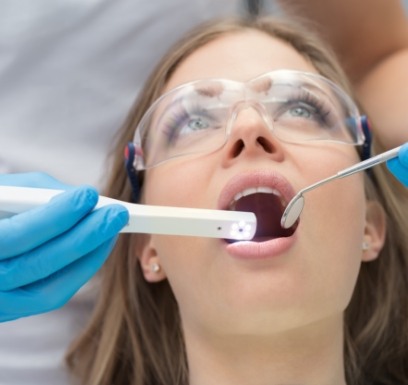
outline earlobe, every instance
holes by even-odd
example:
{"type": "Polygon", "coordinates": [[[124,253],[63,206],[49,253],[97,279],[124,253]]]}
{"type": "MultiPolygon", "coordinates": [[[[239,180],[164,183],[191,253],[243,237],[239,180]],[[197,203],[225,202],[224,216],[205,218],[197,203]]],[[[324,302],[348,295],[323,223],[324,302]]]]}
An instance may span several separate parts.
{"type": "Polygon", "coordinates": [[[165,279],[166,275],[160,263],[160,258],[156,250],[153,245],[150,237],[149,239],[141,249],[138,254],[139,256],[139,261],[144,277],[147,282],[159,282],[165,279]]]}
{"type": "Polygon", "coordinates": [[[386,215],[384,210],[380,203],[376,201],[367,201],[366,222],[363,243],[362,250],[363,248],[362,260],[365,262],[373,261],[377,258],[385,242],[386,232],[386,215]]]}

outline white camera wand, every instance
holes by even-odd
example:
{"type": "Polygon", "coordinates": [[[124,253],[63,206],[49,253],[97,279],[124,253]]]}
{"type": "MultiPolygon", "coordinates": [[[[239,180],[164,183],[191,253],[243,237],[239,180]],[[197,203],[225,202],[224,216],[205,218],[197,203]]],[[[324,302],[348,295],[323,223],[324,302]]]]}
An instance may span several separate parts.
{"type": "MultiPolygon", "coordinates": [[[[125,207],[129,212],[129,223],[120,231],[126,233],[141,233],[196,236],[240,240],[251,240],[255,234],[256,228],[256,217],[254,213],[219,210],[212,210],[191,208],[147,205],[129,203],[106,197],[100,196],[96,208],[111,204],[119,204],[125,207]]],[[[48,202],[55,196],[63,192],[62,190],[6,186],[0,186],[0,209],[3,213],[2,217],[21,213],[48,202]]]]}

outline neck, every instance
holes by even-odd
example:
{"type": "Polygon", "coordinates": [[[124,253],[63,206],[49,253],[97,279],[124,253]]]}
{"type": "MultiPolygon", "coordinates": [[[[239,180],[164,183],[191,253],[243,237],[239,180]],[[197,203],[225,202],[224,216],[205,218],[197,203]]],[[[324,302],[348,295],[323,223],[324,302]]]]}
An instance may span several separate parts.
{"type": "Polygon", "coordinates": [[[304,385],[345,385],[343,355],[343,339],[342,326],[335,321],[329,320],[298,330],[290,331],[276,335],[262,336],[212,335],[195,331],[185,328],[185,336],[190,374],[190,385],[230,384],[241,385],[291,385],[295,384],[304,385]]]}

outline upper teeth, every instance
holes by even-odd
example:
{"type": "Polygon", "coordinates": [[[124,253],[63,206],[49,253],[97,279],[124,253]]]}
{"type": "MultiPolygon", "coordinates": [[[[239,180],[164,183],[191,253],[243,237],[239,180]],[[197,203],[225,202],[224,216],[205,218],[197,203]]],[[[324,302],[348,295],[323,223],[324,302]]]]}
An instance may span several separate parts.
{"type": "Polygon", "coordinates": [[[241,198],[252,194],[261,193],[266,193],[273,194],[279,197],[281,200],[282,205],[284,205],[284,203],[281,195],[278,190],[268,187],[251,187],[253,188],[248,188],[236,194],[230,204],[230,209],[231,209],[235,208],[236,202],[241,198]]]}

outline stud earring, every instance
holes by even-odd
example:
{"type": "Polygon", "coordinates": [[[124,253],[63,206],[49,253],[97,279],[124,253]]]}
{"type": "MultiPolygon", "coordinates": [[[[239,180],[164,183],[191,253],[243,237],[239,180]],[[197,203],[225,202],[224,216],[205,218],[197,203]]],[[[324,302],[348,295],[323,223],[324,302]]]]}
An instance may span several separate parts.
{"type": "Polygon", "coordinates": [[[370,243],[368,242],[363,242],[362,245],[362,250],[365,251],[369,250],[370,248],[370,243]]]}
{"type": "Polygon", "coordinates": [[[161,269],[159,264],[157,263],[152,263],[150,266],[150,268],[151,272],[156,273],[158,273],[160,270],[161,269]]]}

